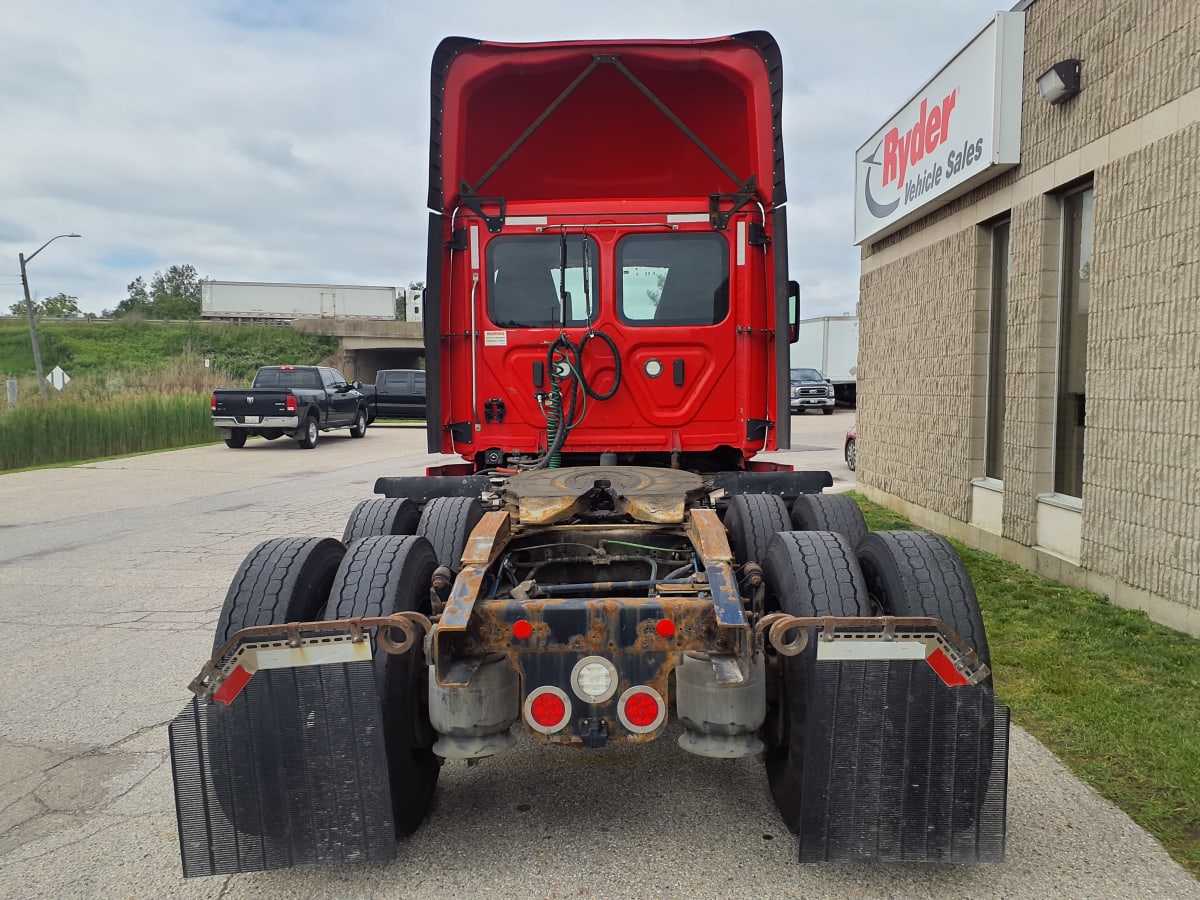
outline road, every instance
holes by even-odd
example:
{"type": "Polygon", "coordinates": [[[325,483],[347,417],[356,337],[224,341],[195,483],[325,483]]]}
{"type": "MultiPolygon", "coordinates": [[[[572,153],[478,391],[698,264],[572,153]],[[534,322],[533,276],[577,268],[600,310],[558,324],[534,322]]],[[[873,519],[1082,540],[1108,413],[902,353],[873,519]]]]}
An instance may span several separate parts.
{"type": "MultiPolygon", "coordinates": [[[[389,865],[266,873],[184,881],[179,874],[166,725],[189,699],[185,686],[208,655],[214,624],[229,581],[245,553],[266,536],[340,535],[347,516],[380,474],[419,474],[428,462],[421,429],[377,424],[362,441],[327,435],[313,452],[289,442],[254,441],[238,452],[220,445],[0,477],[0,897],[555,897],[1200,897],[1200,886],[1122,814],[1072,777],[1052,755],[1019,729],[1013,735],[1008,862],[995,867],[859,866],[799,867],[796,846],[772,806],[759,762],[702,760],[678,749],[673,734],[642,749],[591,753],[542,750],[529,743],[475,767],[449,762],[442,772],[435,809],[418,834],[400,844],[397,859],[389,865]]],[[[830,468],[842,489],[854,482],[841,460],[841,440],[853,414],[796,418],[795,450],[778,456],[801,466],[830,468]]]]}

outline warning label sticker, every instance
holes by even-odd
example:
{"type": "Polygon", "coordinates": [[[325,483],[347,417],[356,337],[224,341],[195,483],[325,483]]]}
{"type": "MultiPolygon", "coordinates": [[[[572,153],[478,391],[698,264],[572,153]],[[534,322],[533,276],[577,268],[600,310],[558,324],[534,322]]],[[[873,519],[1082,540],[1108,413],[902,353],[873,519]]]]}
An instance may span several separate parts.
{"type": "Polygon", "coordinates": [[[507,346],[507,332],[502,330],[484,330],[484,346],[507,346]]]}

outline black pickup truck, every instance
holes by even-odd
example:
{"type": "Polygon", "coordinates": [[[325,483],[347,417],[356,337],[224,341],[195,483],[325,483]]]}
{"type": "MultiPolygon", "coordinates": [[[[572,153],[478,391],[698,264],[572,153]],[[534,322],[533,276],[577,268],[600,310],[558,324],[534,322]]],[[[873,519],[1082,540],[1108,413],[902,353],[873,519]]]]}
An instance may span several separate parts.
{"type": "Polygon", "coordinates": [[[354,438],[363,438],[372,415],[372,400],[359,390],[356,383],[349,383],[337,369],[319,366],[283,366],[260,367],[250,389],[216,389],[211,402],[213,421],[229,448],[242,448],[250,435],[259,435],[270,441],[285,435],[295,438],[303,449],[316,447],[320,432],[346,427],[354,438]]]}

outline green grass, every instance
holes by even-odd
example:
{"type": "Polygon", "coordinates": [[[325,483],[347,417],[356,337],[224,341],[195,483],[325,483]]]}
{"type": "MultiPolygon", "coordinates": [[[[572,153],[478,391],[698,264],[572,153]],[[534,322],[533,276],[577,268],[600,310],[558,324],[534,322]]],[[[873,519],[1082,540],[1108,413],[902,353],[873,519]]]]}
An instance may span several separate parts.
{"type": "MultiPolygon", "coordinates": [[[[997,693],[1011,708],[1014,722],[1038,738],[1077,774],[1163,843],[1167,851],[1194,874],[1200,875],[1200,641],[1151,621],[1144,613],[1116,607],[1101,596],[1042,579],[1016,565],[955,542],[974,583],[987,627],[997,693]]],[[[872,530],[913,528],[905,518],[854,493],[872,530]]]]}
{"type": "MultiPolygon", "coordinates": [[[[331,336],[307,334],[282,326],[245,326],[196,322],[164,324],[131,317],[114,321],[40,321],[37,329],[45,371],[61,366],[72,378],[88,375],[110,376],[114,372],[148,372],[158,369],[173,358],[187,356],[209,360],[212,368],[227,373],[233,384],[247,384],[259,366],[284,363],[313,364],[336,350],[338,340],[331,336]]],[[[0,317],[0,374],[26,378],[35,372],[27,319],[0,317]]]]}

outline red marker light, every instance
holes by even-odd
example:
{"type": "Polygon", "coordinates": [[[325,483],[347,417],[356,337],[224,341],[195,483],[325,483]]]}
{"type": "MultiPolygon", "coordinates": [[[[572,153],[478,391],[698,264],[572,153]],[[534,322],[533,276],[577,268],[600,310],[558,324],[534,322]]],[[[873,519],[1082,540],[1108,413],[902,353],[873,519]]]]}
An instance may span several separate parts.
{"type": "Polygon", "coordinates": [[[624,717],[629,724],[637,728],[650,728],[659,717],[660,707],[657,699],[645,690],[630,694],[626,699],[624,705],[624,717]]]}
{"type": "Polygon", "coordinates": [[[533,721],[544,728],[552,728],[562,722],[566,715],[566,707],[564,701],[554,693],[547,692],[535,697],[530,706],[530,715],[533,721]]]}
{"type": "Polygon", "coordinates": [[[943,650],[939,646],[925,659],[928,664],[948,687],[965,686],[969,684],[968,680],[955,668],[953,663],[943,650]]]}
{"type": "Polygon", "coordinates": [[[669,638],[673,637],[676,631],[675,623],[668,619],[658,620],[655,629],[658,635],[663,638],[669,638]]]}
{"type": "Polygon", "coordinates": [[[289,394],[286,399],[286,410],[289,412],[296,412],[298,408],[297,400],[295,396],[289,394]]]}
{"type": "Polygon", "coordinates": [[[238,664],[229,674],[225,680],[213,695],[213,701],[226,705],[231,704],[250,680],[254,673],[238,664]]]}
{"type": "Polygon", "coordinates": [[[519,640],[524,640],[529,638],[532,633],[532,624],[528,621],[523,619],[515,622],[512,628],[513,637],[519,640]]]}

